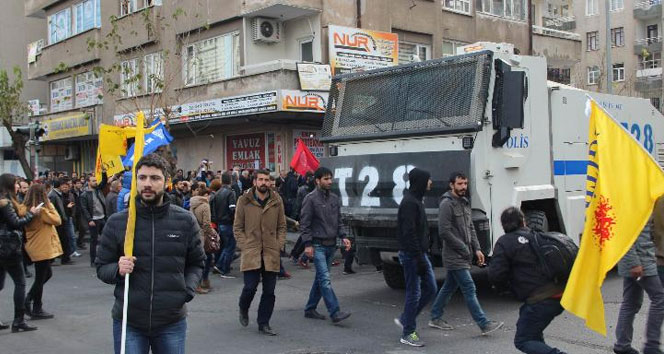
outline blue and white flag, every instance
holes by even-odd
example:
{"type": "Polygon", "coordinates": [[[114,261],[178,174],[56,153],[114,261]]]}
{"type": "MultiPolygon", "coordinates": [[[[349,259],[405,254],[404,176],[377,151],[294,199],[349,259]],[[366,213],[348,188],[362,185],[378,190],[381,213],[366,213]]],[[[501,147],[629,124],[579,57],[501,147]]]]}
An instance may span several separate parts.
{"type": "MultiPolygon", "coordinates": [[[[145,135],[145,142],[143,156],[151,153],[157,150],[161,146],[166,145],[172,142],[173,138],[169,133],[163,123],[157,120],[156,123],[157,127],[150,133],[145,135]]],[[[133,162],[134,154],[134,144],[128,149],[126,157],[125,155],[122,162],[124,166],[132,166],[134,161],[133,162]]]]}

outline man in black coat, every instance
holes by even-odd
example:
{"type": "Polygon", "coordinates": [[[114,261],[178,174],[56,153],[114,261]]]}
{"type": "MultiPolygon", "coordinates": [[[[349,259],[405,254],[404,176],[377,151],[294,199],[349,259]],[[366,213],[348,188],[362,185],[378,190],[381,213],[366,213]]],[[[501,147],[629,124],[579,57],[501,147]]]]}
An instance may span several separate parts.
{"type": "Polygon", "coordinates": [[[416,332],[416,319],[418,315],[436,293],[437,287],[431,263],[428,254],[430,243],[427,218],[423,201],[424,194],[431,189],[432,183],[429,172],[414,167],[409,173],[410,188],[404,192],[404,196],[399,206],[397,218],[398,218],[399,259],[403,268],[406,286],[406,295],[404,309],[400,317],[394,320],[396,324],[402,328],[401,343],[416,347],[425,346],[416,332]]]}
{"type": "Polygon", "coordinates": [[[80,199],[82,216],[88,226],[90,234],[90,265],[94,267],[98,238],[101,234],[105,225],[108,214],[106,207],[105,198],[102,191],[108,181],[106,172],[102,170],[102,180],[98,185],[96,177],[92,174],[88,176],[88,186],[86,191],[81,195],[80,199]]]}
{"type": "Polygon", "coordinates": [[[71,254],[70,249],[70,238],[67,227],[67,223],[70,216],[66,209],[74,206],[70,204],[69,205],[65,204],[65,200],[64,195],[69,193],[70,188],[68,177],[65,177],[53,180],[53,187],[48,195],[49,200],[54,206],[60,217],[62,222],[61,225],[56,227],[59,239],[62,247],[63,253],[61,257],[61,264],[66,265],[73,264],[70,257],[71,254]]]}
{"type": "Polygon", "coordinates": [[[111,215],[103,231],[95,264],[98,278],[107,284],[115,284],[115,301],[112,312],[115,353],[120,353],[122,313],[125,278],[130,273],[127,336],[127,354],[146,353],[151,348],[153,353],[185,352],[186,322],[186,303],[192,300],[202,276],[205,257],[201,242],[200,229],[193,214],[171,203],[164,193],[167,175],[167,161],[155,154],[149,154],[140,159],[136,166],[137,189],[138,189],[133,257],[126,257],[124,253],[125,234],[128,218],[128,209],[111,215]]]}

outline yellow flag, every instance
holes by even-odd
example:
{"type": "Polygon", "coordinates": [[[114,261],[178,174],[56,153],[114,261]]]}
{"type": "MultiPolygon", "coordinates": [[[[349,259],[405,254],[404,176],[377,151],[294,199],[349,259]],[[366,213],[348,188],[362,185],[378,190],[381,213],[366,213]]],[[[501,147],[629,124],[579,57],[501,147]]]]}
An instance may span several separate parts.
{"type": "Polygon", "coordinates": [[[118,155],[101,155],[98,147],[95,169],[95,175],[97,180],[101,180],[102,176],[102,168],[106,170],[108,176],[110,176],[124,171],[121,157],[118,155]]]}
{"type": "Polygon", "coordinates": [[[138,162],[143,155],[144,145],[144,136],[145,132],[144,123],[144,116],[143,112],[139,112],[136,116],[134,159],[135,162],[132,167],[132,181],[130,193],[127,225],[124,246],[124,253],[126,257],[131,257],[133,253],[134,235],[135,231],[136,213],[137,178],[136,177],[136,166],[138,162]]]}
{"type": "Polygon", "coordinates": [[[103,155],[122,156],[126,155],[127,149],[127,138],[132,137],[134,133],[133,129],[127,129],[105,124],[101,124],[99,130],[99,153],[103,155]]]}
{"type": "Polygon", "coordinates": [[[647,151],[618,123],[612,118],[594,101],[589,99],[590,111],[588,164],[587,168],[585,224],[579,252],[560,303],[566,310],[584,319],[589,328],[605,336],[606,332],[603,299],[600,291],[607,272],[612,269],[630,248],[644,227],[651,214],[656,199],[664,193],[664,173],[647,151]]]}

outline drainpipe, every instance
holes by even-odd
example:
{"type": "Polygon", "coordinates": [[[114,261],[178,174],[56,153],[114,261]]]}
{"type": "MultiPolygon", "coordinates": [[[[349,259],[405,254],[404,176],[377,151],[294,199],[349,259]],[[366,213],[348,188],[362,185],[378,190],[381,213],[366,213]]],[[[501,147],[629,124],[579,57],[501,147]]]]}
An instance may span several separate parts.
{"type": "Polygon", "coordinates": [[[360,28],[362,27],[361,16],[361,6],[362,0],[356,0],[356,28],[360,28]]]}
{"type": "Polygon", "coordinates": [[[528,45],[528,55],[533,55],[533,23],[532,19],[534,15],[534,13],[532,13],[532,0],[528,0],[527,3],[528,9],[527,7],[528,21],[528,34],[529,38],[528,45]]]}

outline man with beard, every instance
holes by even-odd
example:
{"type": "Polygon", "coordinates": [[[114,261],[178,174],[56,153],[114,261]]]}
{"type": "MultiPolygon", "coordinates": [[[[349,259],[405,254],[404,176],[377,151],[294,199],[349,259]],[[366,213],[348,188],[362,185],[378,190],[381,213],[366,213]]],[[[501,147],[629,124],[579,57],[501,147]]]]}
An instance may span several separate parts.
{"type": "Polygon", "coordinates": [[[239,303],[239,320],[242,326],[248,326],[249,320],[248,312],[260,281],[263,291],[259,305],[257,321],[259,332],[266,335],[273,336],[277,334],[269,325],[275,302],[275,289],[277,278],[280,268],[280,251],[285,244],[287,227],[283,203],[278,194],[270,189],[270,176],[267,170],[258,170],[255,175],[255,185],[239,198],[237,202],[233,228],[238,247],[241,251],[241,268],[244,278],[244,286],[239,303]]]}
{"type": "Polygon", "coordinates": [[[88,176],[88,189],[80,196],[81,209],[83,217],[88,226],[90,234],[90,265],[94,267],[94,262],[96,255],[96,251],[98,239],[102,232],[109,214],[106,209],[105,197],[102,192],[107,183],[107,176],[105,170],[102,173],[102,180],[100,184],[97,183],[96,177],[92,174],[88,176]]]}
{"type": "Polygon", "coordinates": [[[128,217],[128,210],[113,214],[109,219],[102,235],[96,260],[98,278],[107,284],[115,284],[115,301],[112,312],[115,354],[120,354],[124,284],[124,276],[130,273],[127,335],[126,354],[146,354],[151,348],[153,353],[184,353],[187,326],[186,319],[187,312],[185,303],[191,301],[202,276],[205,257],[201,242],[199,226],[193,214],[171,203],[164,193],[167,176],[167,162],[155,153],[141,157],[136,166],[137,191],[135,235],[133,257],[124,257],[124,240],[128,217]]]}
{"type": "Polygon", "coordinates": [[[70,217],[66,209],[73,207],[73,204],[65,204],[65,199],[67,199],[63,196],[68,194],[70,189],[69,179],[65,177],[63,178],[55,179],[53,182],[52,188],[48,195],[49,200],[53,204],[61,219],[62,224],[56,228],[63,252],[61,259],[61,264],[64,265],[73,264],[70,257],[70,242],[69,231],[67,227],[67,222],[70,217]]]}
{"type": "Polygon", "coordinates": [[[463,173],[455,172],[450,175],[449,184],[450,190],[441,197],[439,208],[438,233],[443,242],[443,264],[447,271],[445,281],[432,306],[430,327],[445,330],[454,330],[452,326],[442,319],[444,309],[456,291],[460,288],[472,317],[480,329],[482,335],[487,335],[501,328],[504,323],[489,320],[481,307],[477,298],[475,284],[471,276],[470,269],[475,256],[479,266],[485,266],[485,258],[479,244],[473,224],[470,205],[467,195],[468,179],[463,173]]]}
{"type": "Polygon", "coordinates": [[[17,193],[17,197],[18,201],[22,203],[23,202],[25,197],[27,194],[29,188],[29,184],[27,181],[23,180],[22,179],[19,183],[19,189],[17,193]]]}

